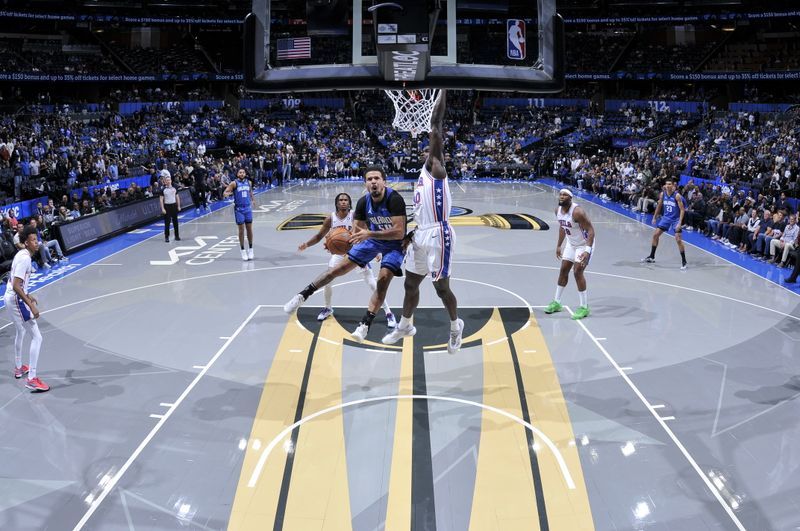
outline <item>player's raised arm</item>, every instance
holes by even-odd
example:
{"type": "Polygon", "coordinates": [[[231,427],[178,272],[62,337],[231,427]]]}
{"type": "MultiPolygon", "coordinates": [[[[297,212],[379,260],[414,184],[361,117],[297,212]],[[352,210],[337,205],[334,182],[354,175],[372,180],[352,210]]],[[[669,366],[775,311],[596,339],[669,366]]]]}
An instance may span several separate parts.
{"type": "Polygon", "coordinates": [[[313,236],[306,242],[301,243],[298,247],[298,251],[302,251],[316,244],[324,238],[326,234],[330,231],[332,223],[332,219],[329,214],[325,219],[318,233],[313,236]]]}
{"type": "Polygon", "coordinates": [[[435,179],[444,179],[446,176],[444,165],[443,145],[444,141],[443,122],[446,109],[446,90],[442,90],[432,112],[431,121],[431,131],[429,137],[429,154],[425,164],[426,168],[435,179]]]}

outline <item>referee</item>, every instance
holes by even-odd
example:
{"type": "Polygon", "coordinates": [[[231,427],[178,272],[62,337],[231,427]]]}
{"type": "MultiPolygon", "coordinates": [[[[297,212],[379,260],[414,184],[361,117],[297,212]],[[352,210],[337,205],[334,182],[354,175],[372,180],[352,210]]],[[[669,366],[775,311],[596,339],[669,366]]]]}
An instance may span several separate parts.
{"type": "Polygon", "coordinates": [[[178,215],[180,208],[180,199],[178,196],[177,191],[172,185],[171,176],[168,170],[165,169],[161,171],[161,175],[163,182],[163,189],[160,198],[162,214],[164,215],[165,231],[165,242],[169,243],[170,227],[170,219],[174,228],[175,240],[180,242],[178,222],[178,215]]]}

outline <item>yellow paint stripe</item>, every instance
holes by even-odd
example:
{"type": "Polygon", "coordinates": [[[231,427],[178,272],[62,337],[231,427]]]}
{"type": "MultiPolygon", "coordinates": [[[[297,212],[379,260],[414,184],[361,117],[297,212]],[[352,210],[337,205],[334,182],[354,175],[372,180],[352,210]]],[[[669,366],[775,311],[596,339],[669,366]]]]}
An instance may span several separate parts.
{"type": "MultiPolygon", "coordinates": [[[[352,529],[343,419],[341,410],[336,410],[303,425],[299,433],[287,502],[284,529],[288,530],[309,528],[334,531],[352,529]]],[[[317,341],[307,390],[303,417],[342,402],[342,339],[350,334],[334,319],[327,319],[322,326],[320,335],[338,344],[317,341]]]]}
{"type": "MultiPolygon", "coordinates": [[[[397,404],[389,488],[386,522],[385,529],[390,530],[411,530],[411,510],[412,430],[413,412],[411,400],[398,400],[397,404]]],[[[403,346],[398,395],[413,395],[413,337],[404,338],[403,346]]]]}
{"type": "Polygon", "coordinates": [[[540,230],[541,228],[537,220],[532,217],[528,215],[518,213],[517,215],[530,223],[532,227],[532,230],[540,230]]]}
{"type": "Polygon", "coordinates": [[[287,324],[271,365],[262,393],[245,454],[244,460],[229,522],[229,529],[240,531],[260,531],[266,528],[271,528],[274,521],[287,453],[275,450],[267,461],[256,488],[249,488],[247,484],[264,447],[286,427],[293,424],[297,406],[299,385],[302,379],[313,335],[302,327],[298,327],[294,316],[287,324]]]}
{"type": "Polygon", "coordinates": [[[590,505],[568,411],[555,368],[543,335],[535,317],[531,316],[530,325],[512,335],[518,358],[527,401],[533,424],[549,437],[561,452],[576,484],[576,490],[567,489],[562,473],[551,453],[544,446],[537,452],[544,489],[546,506],[551,529],[568,529],[572,531],[586,531],[594,529],[590,505]],[[536,350],[526,354],[525,350],[536,350]]]}
{"type": "MultiPolygon", "coordinates": [[[[516,423],[499,418],[497,414],[482,409],[481,432],[474,492],[469,528],[474,531],[520,529],[531,531],[539,529],[536,503],[525,429],[516,423]]],[[[504,341],[489,345],[493,341],[506,336],[499,312],[495,309],[491,318],[481,332],[484,341],[483,354],[483,403],[506,411],[518,417],[522,417],[509,343],[504,341]]]]}

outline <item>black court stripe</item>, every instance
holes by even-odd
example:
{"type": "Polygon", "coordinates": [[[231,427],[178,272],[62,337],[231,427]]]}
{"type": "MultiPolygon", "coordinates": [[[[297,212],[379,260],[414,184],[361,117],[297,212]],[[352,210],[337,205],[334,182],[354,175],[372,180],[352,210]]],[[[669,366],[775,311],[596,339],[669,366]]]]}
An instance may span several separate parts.
{"type": "MultiPolygon", "coordinates": [[[[436,522],[432,457],[428,404],[427,399],[414,399],[412,409],[413,414],[412,439],[411,529],[415,530],[436,531],[436,522]]],[[[422,346],[422,341],[415,341],[413,357],[413,395],[427,395],[424,353],[422,346]]]]}
{"type": "MultiPolygon", "coordinates": [[[[500,310],[505,333],[507,337],[513,363],[523,419],[527,423],[531,423],[518,357],[514,343],[510,335],[520,328],[516,326],[512,329],[509,325],[514,313],[525,311],[524,319],[528,319],[527,310],[512,309],[514,310],[500,310]]],[[[543,487],[537,455],[533,449],[534,445],[534,439],[533,432],[526,428],[525,432],[528,445],[534,489],[536,500],[540,531],[549,531],[549,525],[546,510],[546,505],[543,492],[543,487]]]]}
{"type": "MultiPolygon", "coordinates": [[[[273,529],[279,531],[283,529],[284,521],[289,489],[293,466],[295,451],[290,451],[287,455],[276,512],[273,529]]],[[[317,342],[319,331],[316,331],[309,349],[307,360],[300,389],[294,422],[298,422],[302,417],[314,354],[317,342]]],[[[299,426],[291,432],[291,440],[292,448],[296,449],[297,441],[299,434],[300,427],[299,426]]]]}

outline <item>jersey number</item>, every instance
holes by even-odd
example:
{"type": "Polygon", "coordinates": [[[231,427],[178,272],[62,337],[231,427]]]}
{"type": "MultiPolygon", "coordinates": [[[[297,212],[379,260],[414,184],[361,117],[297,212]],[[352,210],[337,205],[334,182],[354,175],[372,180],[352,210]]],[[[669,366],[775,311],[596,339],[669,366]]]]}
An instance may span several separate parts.
{"type": "Polygon", "coordinates": [[[246,190],[242,190],[244,191],[241,191],[241,196],[244,200],[245,199],[248,197],[248,192],[246,190]]]}
{"type": "Polygon", "coordinates": [[[673,208],[672,205],[665,205],[665,211],[668,213],[672,213],[673,208]]]}
{"type": "Polygon", "coordinates": [[[570,234],[571,236],[571,233],[569,229],[565,228],[563,229],[565,233],[565,234],[569,236],[570,234]]]}

